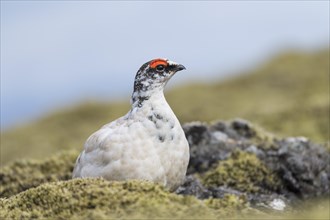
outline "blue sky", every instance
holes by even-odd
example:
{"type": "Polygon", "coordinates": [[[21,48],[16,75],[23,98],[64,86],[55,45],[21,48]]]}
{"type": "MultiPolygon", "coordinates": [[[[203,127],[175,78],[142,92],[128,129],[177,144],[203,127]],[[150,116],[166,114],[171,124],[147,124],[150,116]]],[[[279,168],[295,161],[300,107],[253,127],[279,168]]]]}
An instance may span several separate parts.
{"type": "Polygon", "coordinates": [[[163,1],[159,2],[139,1],[68,1],[1,1],[1,128],[5,128],[40,116],[54,109],[92,99],[111,100],[121,98],[129,99],[136,71],[142,64],[151,59],[159,57],[166,57],[187,66],[187,71],[177,74],[172,80],[170,87],[199,80],[211,81],[253,66],[282,51],[297,49],[311,50],[329,46],[329,1],[211,1],[207,2],[197,1],[163,1]]]}

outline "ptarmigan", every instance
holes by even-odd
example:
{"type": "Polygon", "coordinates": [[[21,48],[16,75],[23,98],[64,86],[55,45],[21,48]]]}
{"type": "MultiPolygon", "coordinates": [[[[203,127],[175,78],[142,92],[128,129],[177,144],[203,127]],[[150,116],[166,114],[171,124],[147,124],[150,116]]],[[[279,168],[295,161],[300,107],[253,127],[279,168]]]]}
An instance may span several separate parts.
{"type": "Polygon", "coordinates": [[[177,72],[186,69],[183,65],[164,59],[154,59],[144,64],[138,71],[135,78],[134,89],[131,100],[132,108],[126,115],[104,126],[89,137],[84,145],[84,149],[77,159],[73,173],[73,178],[82,177],[102,177],[108,180],[115,180],[119,181],[131,179],[138,179],[152,181],[163,185],[170,190],[174,190],[181,185],[184,180],[189,160],[189,146],[182,128],[178,120],[165,99],[163,91],[164,87],[172,76],[177,72]]]}

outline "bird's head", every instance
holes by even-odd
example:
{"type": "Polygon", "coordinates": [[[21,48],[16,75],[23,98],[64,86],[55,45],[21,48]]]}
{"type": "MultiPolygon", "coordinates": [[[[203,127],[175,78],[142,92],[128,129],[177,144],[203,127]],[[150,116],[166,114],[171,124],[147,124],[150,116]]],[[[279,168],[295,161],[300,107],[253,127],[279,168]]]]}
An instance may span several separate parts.
{"type": "Polygon", "coordinates": [[[164,87],[170,78],[177,72],[186,68],[182,65],[176,63],[167,59],[163,59],[159,58],[150,61],[142,65],[138,71],[135,78],[134,89],[134,91],[140,91],[138,90],[146,91],[146,90],[158,87],[164,87]]]}
{"type": "Polygon", "coordinates": [[[142,65],[138,71],[136,75],[134,84],[133,101],[134,102],[135,97],[150,97],[154,93],[158,91],[162,92],[164,87],[171,77],[177,72],[186,69],[183,65],[176,63],[167,59],[158,58],[150,61],[142,65]]]}

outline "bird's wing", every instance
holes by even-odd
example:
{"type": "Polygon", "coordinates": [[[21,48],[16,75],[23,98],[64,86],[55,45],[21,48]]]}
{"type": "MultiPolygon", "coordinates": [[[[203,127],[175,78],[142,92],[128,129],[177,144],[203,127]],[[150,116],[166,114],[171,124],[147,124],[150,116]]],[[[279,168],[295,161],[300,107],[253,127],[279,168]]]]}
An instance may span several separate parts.
{"type": "MultiPolygon", "coordinates": [[[[73,172],[73,178],[78,177],[83,177],[82,170],[85,167],[90,166],[94,164],[97,164],[103,160],[100,160],[100,155],[104,149],[104,145],[109,145],[108,143],[114,142],[110,139],[116,139],[116,129],[118,129],[118,124],[119,126],[123,124],[123,120],[124,119],[120,118],[117,120],[105,125],[100,129],[92,134],[86,141],[84,145],[84,149],[77,158],[73,172]]],[[[107,146],[108,148],[111,146],[107,146]]]]}

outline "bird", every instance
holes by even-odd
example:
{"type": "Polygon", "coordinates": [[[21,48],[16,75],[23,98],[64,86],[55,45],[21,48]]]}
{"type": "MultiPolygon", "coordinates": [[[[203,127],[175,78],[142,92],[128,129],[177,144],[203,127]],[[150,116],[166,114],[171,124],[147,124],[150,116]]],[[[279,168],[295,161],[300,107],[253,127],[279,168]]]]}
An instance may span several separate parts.
{"type": "Polygon", "coordinates": [[[134,82],[133,92],[131,98],[131,108],[127,114],[105,125],[90,136],[84,144],[84,148],[77,159],[73,171],[72,178],[100,177],[110,181],[143,180],[154,182],[164,186],[167,190],[174,191],[184,182],[189,161],[189,145],[184,132],[179,121],[166,100],[164,94],[164,88],[169,80],[178,72],[187,69],[182,65],[164,58],[156,58],[142,65],[136,74],[134,82]]]}

